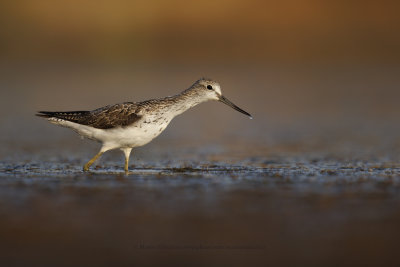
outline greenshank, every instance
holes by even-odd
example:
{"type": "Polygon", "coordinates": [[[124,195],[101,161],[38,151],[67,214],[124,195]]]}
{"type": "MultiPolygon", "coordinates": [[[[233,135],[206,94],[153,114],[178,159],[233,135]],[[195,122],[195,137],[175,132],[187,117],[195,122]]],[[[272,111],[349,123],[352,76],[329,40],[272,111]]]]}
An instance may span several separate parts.
{"type": "Polygon", "coordinates": [[[83,166],[83,171],[88,171],[90,166],[105,152],[114,149],[121,149],[125,156],[125,165],[124,170],[128,173],[129,159],[133,147],[143,146],[151,141],[163,132],[174,117],[199,104],[211,100],[217,100],[248,116],[252,119],[251,115],[234,104],[222,95],[219,83],[210,79],[203,78],[198,80],[190,87],[177,95],[140,102],[128,102],[110,105],[90,111],[78,111],[58,112],[40,111],[35,115],[46,118],[51,123],[72,129],[82,136],[102,143],[100,151],[88,162],[83,166]]]}

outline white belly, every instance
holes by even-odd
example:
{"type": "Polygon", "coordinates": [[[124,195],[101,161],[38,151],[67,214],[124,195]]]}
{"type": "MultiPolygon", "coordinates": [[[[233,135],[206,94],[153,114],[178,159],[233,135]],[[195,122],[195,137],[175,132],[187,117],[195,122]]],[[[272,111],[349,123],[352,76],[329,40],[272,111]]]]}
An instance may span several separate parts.
{"type": "Polygon", "coordinates": [[[142,146],[148,143],[158,136],[167,126],[169,122],[166,124],[159,125],[151,124],[143,124],[136,126],[120,127],[113,129],[103,130],[103,133],[99,134],[96,139],[100,140],[104,143],[116,143],[116,145],[124,147],[135,147],[142,146]]]}
{"type": "Polygon", "coordinates": [[[50,122],[66,127],[74,129],[77,133],[84,137],[101,142],[106,147],[109,149],[112,149],[124,147],[137,147],[142,146],[148,143],[158,136],[169,124],[170,120],[163,120],[163,123],[146,123],[143,121],[139,123],[135,124],[135,126],[120,127],[109,129],[99,129],[88,126],[75,123],[67,121],[60,120],[54,121],[50,120],[50,122]]]}

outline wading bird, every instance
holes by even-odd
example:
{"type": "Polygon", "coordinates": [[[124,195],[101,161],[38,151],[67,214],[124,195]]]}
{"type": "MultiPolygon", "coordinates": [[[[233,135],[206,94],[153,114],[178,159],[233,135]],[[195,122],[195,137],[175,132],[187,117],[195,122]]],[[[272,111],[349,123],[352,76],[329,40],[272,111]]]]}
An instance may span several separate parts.
{"type": "Polygon", "coordinates": [[[132,149],[147,144],[163,132],[174,117],[199,104],[211,100],[217,100],[252,118],[251,115],[234,104],[222,95],[219,83],[210,79],[201,78],[190,87],[177,95],[135,103],[128,102],[107,106],[90,111],[78,111],[58,112],[40,111],[35,115],[45,118],[51,123],[72,129],[82,136],[103,143],[100,151],[88,162],[84,165],[83,170],[88,171],[90,166],[106,151],[114,149],[121,149],[125,156],[125,172],[128,172],[129,159],[132,149]]]}

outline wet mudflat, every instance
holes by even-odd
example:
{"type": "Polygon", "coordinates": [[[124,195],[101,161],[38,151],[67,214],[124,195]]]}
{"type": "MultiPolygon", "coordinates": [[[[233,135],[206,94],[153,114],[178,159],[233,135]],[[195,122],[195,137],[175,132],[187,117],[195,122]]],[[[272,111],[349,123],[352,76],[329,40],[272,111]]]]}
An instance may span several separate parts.
{"type": "Polygon", "coordinates": [[[178,266],[230,265],[251,266],[399,266],[398,252],[400,236],[400,130],[398,123],[399,77],[394,70],[383,71],[346,69],[326,72],[296,68],[279,72],[275,68],[247,70],[233,69],[211,71],[209,65],[197,71],[163,67],[158,70],[143,67],[126,70],[115,76],[107,70],[91,73],[81,69],[68,71],[41,71],[4,77],[11,80],[2,87],[0,146],[0,266],[140,266],[154,264],[178,266]],[[89,173],[82,173],[82,166],[97,153],[99,145],[86,140],[81,140],[71,131],[52,125],[32,115],[38,110],[83,110],[125,101],[135,101],[175,94],[196,79],[193,73],[211,73],[220,80],[227,97],[252,114],[253,121],[219,103],[205,103],[176,118],[161,136],[142,148],[134,149],[129,174],[123,174],[123,155],[119,150],[104,154],[89,173]]]}
{"type": "Polygon", "coordinates": [[[71,137],[70,143],[66,142],[63,150],[57,150],[45,143],[3,149],[0,165],[0,230],[2,259],[10,265],[67,266],[75,265],[98,266],[116,265],[179,264],[204,265],[208,264],[293,265],[301,264],[322,265],[352,265],[356,264],[395,265],[399,262],[396,256],[400,234],[400,166],[396,157],[374,150],[349,149],[345,146],[334,149],[302,147],[265,146],[236,142],[234,146],[228,144],[200,146],[167,142],[160,142],[140,151],[133,157],[130,174],[125,175],[122,170],[122,153],[114,152],[100,160],[91,172],[83,173],[80,168],[95,150],[95,145],[82,147],[82,143],[71,137]]]}

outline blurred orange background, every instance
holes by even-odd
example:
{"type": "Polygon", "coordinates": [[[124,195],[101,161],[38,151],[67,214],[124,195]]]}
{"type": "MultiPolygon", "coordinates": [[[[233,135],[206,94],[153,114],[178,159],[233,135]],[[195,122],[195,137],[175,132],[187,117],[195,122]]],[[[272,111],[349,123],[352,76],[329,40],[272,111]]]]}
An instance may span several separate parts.
{"type": "Polygon", "coordinates": [[[25,1],[3,1],[0,11],[2,26],[1,33],[3,58],[25,60],[63,59],[68,60],[92,60],[105,63],[114,62],[162,61],[175,62],[205,62],[211,64],[242,61],[269,62],[302,62],[306,61],[327,62],[356,62],[360,63],[373,62],[399,63],[400,28],[399,1],[329,1],[309,0],[259,1],[251,0],[183,1],[179,0],[163,1],[115,1],[27,0],[25,1]]]}
{"type": "Polygon", "coordinates": [[[22,132],[24,128],[20,122],[31,123],[31,130],[48,129],[42,121],[32,119],[32,114],[38,110],[74,110],[91,109],[116,102],[135,101],[175,94],[191,85],[195,80],[203,76],[214,78],[221,83],[224,94],[239,106],[253,114],[256,119],[252,122],[220,104],[205,104],[172,123],[178,125],[166,132],[166,136],[206,136],[223,136],[238,134],[262,139],[274,131],[297,131],[302,127],[310,130],[343,131],[365,127],[373,129],[382,124],[394,125],[400,113],[398,108],[399,90],[400,30],[399,1],[319,1],[315,0],[293,1],[253,1],[233,0],[203,1],[116,1],[28,0],[23,1],[2,1],[0,11],[1,35],[0,50],[2,60],[1,121],[7,130],[2,136],[13,136],[13,131],[22,132]]]}

